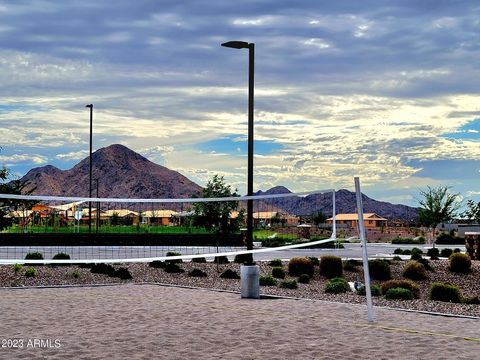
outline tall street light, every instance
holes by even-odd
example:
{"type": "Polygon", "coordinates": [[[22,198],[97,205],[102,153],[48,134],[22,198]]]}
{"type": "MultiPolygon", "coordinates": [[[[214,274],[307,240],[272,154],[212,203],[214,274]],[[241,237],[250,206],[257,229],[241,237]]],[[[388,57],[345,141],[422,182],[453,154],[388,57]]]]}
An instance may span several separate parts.
{"type": "MultiPolygon", "coordinates": [[[[242,41],[230,41],[221,44],[222,46],[237,49],[249,49],[249,71],[248,94],[248,159],[247,182],[247,196],[253,196],[253,165],[254,143],[254,60],[255,44],[242,41]]],[[[246,240],[247,250],[253,250],[253,200],[249,199],[247,202],[247,229],[246,240]]],[[[246,263],[249,264],[253,264],[253,255],[249,253],[246,263]]]]}
{"type": "MultiPolygon", "coordinates": [[[[92,196],[92,143],[93,123],[93,104],[86,105],[86,107],[91,109],[90,110],[90,138],[89,157],[89,198],[93,197],[92,196]]],[[[93,202],[89,201],[89,220],[88,225],[89,233],[91,233],[92,223],[91,225],[92,219],[92,203],[93,202]]]]}

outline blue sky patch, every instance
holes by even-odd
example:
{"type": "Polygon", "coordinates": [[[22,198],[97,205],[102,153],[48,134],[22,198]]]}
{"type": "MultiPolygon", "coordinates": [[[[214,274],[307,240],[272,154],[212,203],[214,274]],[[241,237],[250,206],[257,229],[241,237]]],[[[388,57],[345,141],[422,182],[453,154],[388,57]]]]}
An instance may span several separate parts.
{"type": "MultiPolygon", "coordinates": [[[[198,144],[199,149],[205,152],[227,153],[228,154],[245,155],[247,152],[247,139],[242,137],[243,138],[235,137],[225,137],[198,144]]],[[[254,145],[254,153],[261,155],[268,155],[274,153],[279,150],[283,149],[283,145],[271,141],[259,140],[255,140],[254,145]]]]}
{"type": "Polygon", "coordinates": [[[480,119],[476,119],[461,127],[459,130],[453,133],[448,133],[444,135],[445,137],[455,139],[461,139],[476,140],[480,141],[480,119]]]}
{"type": "Polygon", "coordinates": [[[422,177],[448,180],[457,179],[478,179],[480,176],[480,160],[433,160],[425,161],[413,160],[406,164],[408,165],[421,170],[414,175],[417,177],[422,177]]]}

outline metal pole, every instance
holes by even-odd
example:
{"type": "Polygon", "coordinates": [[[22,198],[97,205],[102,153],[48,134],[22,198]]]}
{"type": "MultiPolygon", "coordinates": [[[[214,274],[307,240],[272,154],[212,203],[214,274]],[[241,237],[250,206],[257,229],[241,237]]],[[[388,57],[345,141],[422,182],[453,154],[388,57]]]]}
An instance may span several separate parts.
{"type": "MultiPolygon", "coordinates": [[[[86,105],[86,107],[90,108],[90,138],[89,157],[89,198],[93,197],[92,196],[92,145],[93,123],[93,104],[88,104],[90,105],[86,105]]],[[[89,201],[89,215],[88,232],[91,233],[92,212],[92,203],[93,202],[89,201]]]]}
{"type": "Polygon", "coordinates": [[[332,212],[333,210],[332,221],[332,237],[337,241],[336,221],[336,198],[335,189],[333,189],[332,197],[333,207],[332,212]]]}
{"type": "Polygon", "coordinates": [[[368,323],[373,323],[374,321],[373,303],[372,300],[370,282],[371,284],[368,263],[367,245],[364,221],[363,211],[362,194],[361,194],[359,178],[357,177],[354,178],[356,195],[358,218],[358,226],[362,248],[363,268],[364,270],[365,286],[367,302],[368,318],[368,323]]]}
{"type": "MultiPolygon", "coordinates": [[[[99,215],[100,216],[99,212],[100,210],[100,202],[97,202],[96,208],[96,233],[98,233],[99,229],[100,219],[99,215]]],[[[99,198],[99,180],[100,179],[96,178],[96,197],[99,198]]]]}
{"type": "MultiPolygon", "coordinates": [[[[248,96],[248,160],[247,191],[247,195],[249,196],[253,195],[253,184],[254,138],[254,69],[255,43],[248,43],[249,55],[249,73],[248,96]]],[[[249,199],[247,202],[247,236],[246,240],[247,250],[253,250],[253,200],[249,199]]],[[[250,253],[246,263],[253,264],[253,254],[250,253]]]]}

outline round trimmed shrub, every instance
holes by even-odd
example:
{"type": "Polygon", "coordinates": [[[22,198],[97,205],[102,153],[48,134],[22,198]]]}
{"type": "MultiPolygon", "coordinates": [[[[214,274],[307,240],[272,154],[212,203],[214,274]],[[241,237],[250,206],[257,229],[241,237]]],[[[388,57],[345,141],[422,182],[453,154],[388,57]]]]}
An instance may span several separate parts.
{"type": "Polygon", "coordinates": [[[426,271],[425,267],[420,263],[417,261],[412,260],[407,263],[404,268],[403,273],[403,277],[413,280],[423,280],[427,278],[426,271]]]}
{"type": "Polygon", "coordinates": [[[328,293],[338,294],[339,293],[344,293],[350,291],[350,287],[348,283],[345,279],[340,277],[337,277],[332,279],[326,284],[325,288],[325,292],[328,293]]]}
{"type": "Polygon", "coordinates": [[[458,273],[462,273],[465,274],[470,272],[471,270],[471,261],[469,256],[465,254],[459,253],[453,253],[449,258],[449,267],[450,271],[458,273]]]}
{"type": "Polygon", "coordinates": [[[343,264],[341,258],[336,256],[330,255],[321,256],[320,263],[320,274],[328,278],[332,278],[341,277],[343,274],[343,264]]]}
{"type": "Polygon", "coordinates": [[[429,296],[430,300],[433,300],[445,302],[460,303],[461,301],[461,297],[459,289],[457,286],[447,283],[440,282],[436,282],[431,285],[429,292],[429,296]]]}
{"type": "Polygon", "coordinates": [[[260,276],[259,281],[259,285],[262,286],[276,286],[278,283],[277,279],[270,275],[266,275],[268,276],[260,276]]]}
{"type": "Polygon", "coordinates": [[[311,256],[307,256],[306,258],[310,260],[314,266],[318,266],[320,265],[320,261],[317,257],[311,256]]]}
{"type": "Polygon", "coordinates": [[[412,253],[411,256],[411,258],[409,259],[413,260],[417,260],[422,259],[422,255],[421,255],[417,253],[412,253]]]}
{"type": "Polygon", "coordinates": [[[107,275],[111,277],[114,277],[115,273],[115,270],[113,266],[109,264],[101,263],[97,264],[93,264],[90,268],[90,272],[92,273],[103,274],[107,275]]]}
{"type": "Polygon", "coordinates": [[[70,255],[66,253],[61,252],[56,254],[51,258],[54,260],[68,260],[70,259],[70,255]]]}
{"type": "Polygon", "coordinates": [[[115,277],[117,277],[121,279],[122,280],[127,280],[132,279],[132,276],[129,270],[125,267],[121,267],[115,271],[115,277]]]}
{"type": "Polygon", "coordinates": [[[293,280],[285,280],[281,282],[279,286],[282,288],[291,289],[297,289],[298,287],[297,281],[292,279],[293,280]]]}
{"type": "MultiPolygon", "coordinates": [[[[168,251],[166,254],[167,257],[174,256],[181,256],[181,253],[173,251],[168,251]]],[[[173,264],[182,263],[183,261],[182,259],[178,259],[176,260],[166,260],[164,261],[168,264],[169,263],[173,264]]]]}
{"type": "Polygon", "coordinates": [[[460,253],[461,251],[461,249],[459,248],[455,248],[453,251],[453,253],[460,253]]]}
{"type": "Polygon", "coordinates": [[[402,255],[403,253],[403,249],[399,248],[398,248],[394,250],[393,254],[402,255]]]}
{"type": "Polygon", "coordinates": [[[272,276],[275,278],[280,279],[284,279],[286,274],[282,267],[276,267],[272,268],[272,276]]]}
{"type": "Polygon", "coordinates": [[[411,252],[412,256],[414,254],[423,255],[423,251],[419,248],[416,247],[412,248],[411,252]]]}
{"type": "Polygon", "coordinates": [[[245,263],[248,261],[250,261],[250,258],[251,254],[237,254],[234,258],[234,263],[244,264],[245,263]]]}
{"type": "Polygon", "coordinates": [[[393,257],[392,260],[395,261],[403,261],[403,259],[399,256],[397,255],[393,257]]]}
{"type": "Polygon", "coordinates": [[[462,300],[461,302],[465,304],[478,305],[480,305],[480,298],[477,296],[473,296],[475,297],[470,297],[462,298],[462,300]]]}
{"type": "Polygon", "coordinates": [[[402,288],[407,289],[411,291],[415,298],[419,298],[420,296],[420,289],[418,285],[413,282],[409,280],[397,279],[393,279],[395,280],[390,280],[382,283],[381,286],[381,290],[382,294],[386,294],[386,293],[389,289],[396,288],[402,288]]]}
{"type": "Polygon", "coordinates": [[[281,267],[282,265],[282,260],[280,259],[274,259],[270,261],[269,261],[268,265],[274,267],[281,267]]]}
{"type": "Polygon", "coordinates": [[[214,263],[219,264],[228,264],[231,262],[229,261],[227,256],[216,256],[214,259],[214,263]]]}
{"type": "Polygon", "coordinates": [[[349,259],[343,262],[343,270],[351,272],[358,272],[359,270],[359,268],[358,267],[362,265],[362,262],[353,259],[349,259]]]}
{"type": "Polygon", "coordinates": [[[200,257],[196,258],[192,258],[191,261],[191,262],[196,263],[206,263],[207,261],[205,257],[200,257]]]}
{"type": "Polygon", "coordinates": [[[40,252],[28,252],[25,257],[25,260],[43,260],[44,258],[42,253],[40,252]]]}
{"type": "Polygon", "coordinates": [[[438,260],[440,253],[439,249],[437,248],[429,248],[427,251],[427,256],[429,256],[431,260],[438,260]]]}
{"type": "Polygon", "coordinates": [[[314,271],[314,267],[312,263],[309,259],[300,257],[295,257],[291,259],[290,260],[288,264],[288,271],[291,276],[299,276],[302,274],[308,274],[309,276],[313,276],[314,271]]]}
{"type": "Polygon", "coordinates": [[[165,262],[159,260],[155,260],[149,263],[149,267],[158,268],[165,268],[166,264],[165,262]]]}
{"type": "Polygon", "coordinates": [[[240,279],[240,277],[236,271],[230,269],[226,269],[220,276],[220,278],[227,279],[240,279]]]}
{"type": "Polygon", "coordinates": [[[188,273],[188,276],[193,277],[207,277],[207,273],[199,269],[195,268],[188,273]]]}
{"type": "Polygon", "coordinates": [[[410,290],[403,288],[390,288],[385,294],[385,298],[389,300],[411,300],[415,299],[413,294],[410,290]]]}
{"type": "MultiPolygon", "coordinates": [[[[382,293],[381,290],[380,286],[379,286],[375,284],[371,284],[370,288],[371,290],[371,295],[374,296],[381,296],[382,293]]],[[[357,291],[358,296],[359,295],[366,296],[366,288],[365,286],[361,286],[357,291]]]]}
{"type": "Polygon", "coordinates": [[[442,257],[446,257],[446,258],[450,257],[450,256],[453,252],[453,250],[449,248],[445,248],[441,250],[440,255],[442,257]]]}
{"type": "Polygon", "coordinates": [[[13,269],[15,273],[17,273],[24,267],[20,264],[17,263],[13,265],[13,269]]]}
{"type": "Polygon", "coordinates": [[[433,273],[434,269],[431,266],[428,260],[429,259],[424,258],[420,258],[422,259],[416,260],[416,261],[423,265],[427,271],[432,271],[433,273]]]}
{"type": "Polygon", "coordinates": [[[404,249],[403,251],[403,255],[411,255],[411,250],[409,249],[404,249]]]}
{"type": "Polygon", "coordinates": [[[164,268],[164,271],[168,273],[181,273],[185,272],[185,270],[179,267],[176,263],[172,263],[168,262],[164,268]]]}
{"type": "Polygon", "coordinates": [[[300,283],[304,284],[308,284],[310,281],[310,276],[306,274],[303,274],[299,276],[298,281],[300,283]]]}
{"type": "Polygon", "coordinates": [[[28,277],[35,277],[36,275],[36,269],[32,267],[30,267],[25,270],[25,276],[28,277]]]}
{"type": "Polygon", "coordinates": [[[372,279],[381,280],[387,280],[391,279],[391,272],[390,265],[387,261],[379,259],[368,260],[369,268],[369,272],[372,279]]]}

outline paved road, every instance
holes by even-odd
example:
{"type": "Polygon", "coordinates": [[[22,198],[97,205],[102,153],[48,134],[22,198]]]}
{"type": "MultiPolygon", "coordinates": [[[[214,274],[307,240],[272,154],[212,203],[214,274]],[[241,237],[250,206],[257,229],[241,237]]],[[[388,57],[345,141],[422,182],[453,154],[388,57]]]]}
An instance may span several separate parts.
{"type": "MultiPolygon", "coordinates": [[[[60,252],[68,253],[72,259],[116,259],[135,258],[156,257],[165,256],[167,251],[176,251],[184,255],[220,252],[230,252],[243,250],[243,248],[223,247],[219,247],[217,252],[217,247],[193,247],[139,246],[135,247],[131,246],[118,246],[72,247],[65,246],[59,247],[41,247],[33,246],[31,247],[0,247],[0,264],[2,259],[24,259],[26,254],[33,251],[39,251],[43,253],[45,259],[50,259],[56,254],[60,252]]],[[[254,257],[257,261],[273,259],[273,258],[288,259],[299,256],[313,256],[318,257],[328,254],[339,256],[345,259],[350,258],[361,259],[362,255],[362,248],[360,244],[344,244],[345,249],[300,249],[282,250],[255,254],[254,257]]],[[[410,249],[414,247],[420,247],[425,253],[430,246],[426,245],[419,246],[412,245],[368,244],[367,249],[369,258],[380,258],[391,257],[395,249],[399,248],[406,249],[410,249]]],[[[447,247],[452,248],[458,247],[465,252],[464,246],[454,245],[436,245],[440,249],[447,247]]],[[[230,260],[233,260],[234,256],[229,256],[230,260]]]]}

